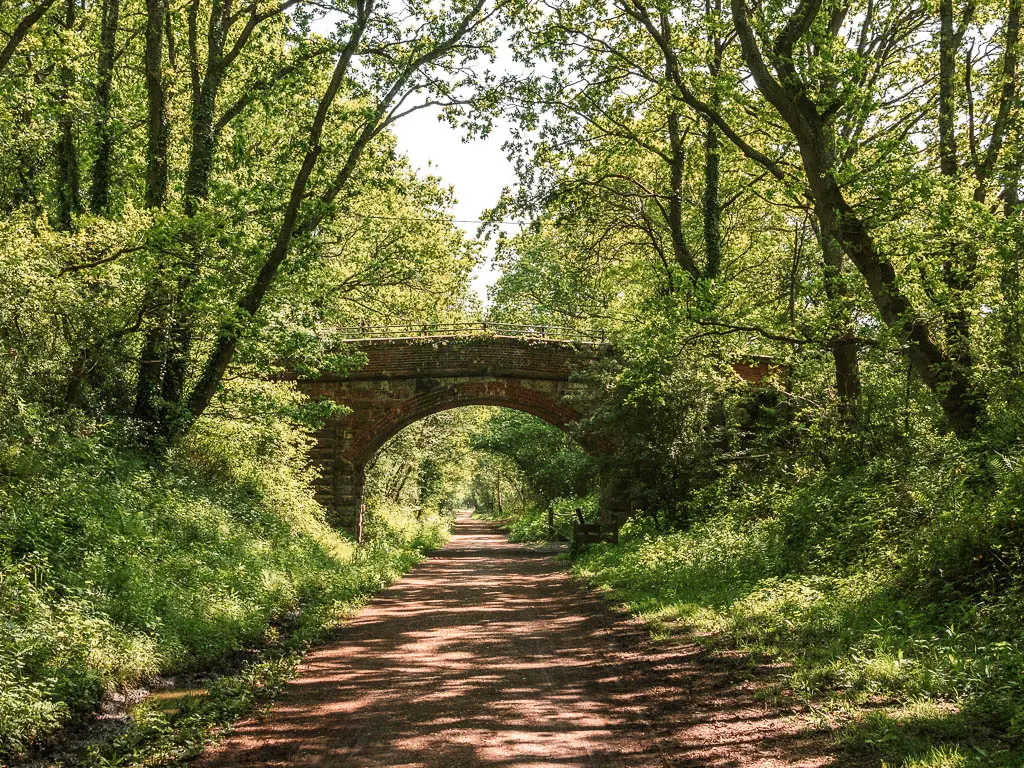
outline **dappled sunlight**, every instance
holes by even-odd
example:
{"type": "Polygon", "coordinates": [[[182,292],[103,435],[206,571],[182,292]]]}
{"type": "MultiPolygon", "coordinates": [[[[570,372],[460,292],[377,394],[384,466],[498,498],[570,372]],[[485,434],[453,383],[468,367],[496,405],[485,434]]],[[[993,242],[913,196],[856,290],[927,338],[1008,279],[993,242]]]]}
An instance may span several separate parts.
{"type": "Polygon", "coordinates": [[[311,653],[268,716],[243,722],[226,742],[199,761],[202,768],[237,766],[514,766],[518,768],[565,766],[798,766],[816,768],[832,764],[819,738],[802,730],[802,724],[767,710],[741,668],[728,659],[716,659],[692,647],[652,647],[644,627],[610,613],[606,605],[571,582],[552,558],[506,541],[492,526],[462,515],[450,543],[386,591],[339,632],[335,643],[311,653]]]}

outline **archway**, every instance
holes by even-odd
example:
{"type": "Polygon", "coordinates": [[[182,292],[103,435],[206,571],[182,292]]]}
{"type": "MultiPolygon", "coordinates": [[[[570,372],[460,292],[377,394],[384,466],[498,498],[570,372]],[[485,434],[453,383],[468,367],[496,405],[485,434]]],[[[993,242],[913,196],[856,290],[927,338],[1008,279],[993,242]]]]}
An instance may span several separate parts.
{"type": "MultiPolygon", "coordinates": [[[[597,385],[591,367],[608,349],[603,345],[501,336],[362,339],[351,344],[366,357],[366,365],[349,373],[299,380],[299,387],[310,396],[328,398],[347,407],[349,412],[332,420],[318,435],[318,444],[312,455],[321,472],[316,492],[334,524],[361,538],[362,495],[366,463],[385,441],[404,427],[432,413],[468,405],[502,406],[530,413],[566,431],[581,419],[580,404],[588,401],[587,390],[597,385]]],[[[625,506],[617,499],[613,483],[605,483],[602,500],[602,521],[612,525],[622,521],[625,506]]],[[[585,450],[595,456],[607,452],[584,435],[579,438],[585,450]]]]}
{"type": "Polygon", "coordinates": [[[506,407],[475,405],[441,410],[408,424],[391,437],[365,462],[364,535],[422,536],[432,540],[456,510],[469,507],[504,520],[514,519],[520,532],[556,529],[560,536],[569,536],[579,508],[590,522],[596,521],[599,466],[571,433],[525,411],[506,407]]]}

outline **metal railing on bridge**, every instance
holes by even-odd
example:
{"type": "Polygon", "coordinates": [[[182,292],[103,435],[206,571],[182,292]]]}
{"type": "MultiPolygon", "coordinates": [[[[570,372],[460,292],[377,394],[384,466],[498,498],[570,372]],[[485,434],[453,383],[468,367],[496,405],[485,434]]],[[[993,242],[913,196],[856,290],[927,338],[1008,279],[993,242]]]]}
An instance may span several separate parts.
{"type": "Polygon", "coordinates": [[[491,336],[596,344],[604,344],[608,341],[604,331],[576,329],[562,326],[542,325],[524,325],[483,321],[475,322],[436,324],[372,325],[367,324],[338,328],[337,332],[343,341],[367,341],[387,339],[422,338],[439,338],[491,336]]]}

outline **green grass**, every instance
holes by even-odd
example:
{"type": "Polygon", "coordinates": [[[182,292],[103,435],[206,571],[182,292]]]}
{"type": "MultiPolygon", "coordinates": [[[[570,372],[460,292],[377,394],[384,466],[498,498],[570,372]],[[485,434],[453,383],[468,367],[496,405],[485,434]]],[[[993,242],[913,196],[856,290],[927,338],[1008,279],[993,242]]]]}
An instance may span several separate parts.
{"type": "MultiPolygon", "coordinates": [[[[447,534],[446,522],[435,518],[398,530],[385,527],[369,544],[359,548],[325,523],[322,510],[313,498],[303,452],[306,442],[300,434],[280,424],[247,425],[234,421],[209,419],[157,466],[119,441],[114,428],[83,436],[53,435],[48,442],[7,455],[8,479],[0,481],[0,764],[56,739],[65,725],[89,717],[104,696],[147,684],[158,676],[232,669],[264,648],[274,652],[262,662],[277,670],[288,656],[335,626],[357,605],[416,562],[422,550],[440,544],[447,534]]],[[[235,688],[253,693],[212,698],[227,714],[254,704],[273,683],[239,684],[235,688]]],[[[203,723],[224,722],[223,714],[200,716],[203,723]]]]}
{"type": "Polygon", "coordinates": [[[703,505],[702,520],[685,531],[657,532],[648,521],[627,523],[618,546],[599,545],[588,548],[573,564],[574,575],[604,590],[650,624],[653,634],[663,637],[682,631],[702,637],[707,643],[738,648],[788,662],[777,683],[779,692],[804,698],[825,724],[830,724],[849,755],[892,768],[1018,768],[1024,764],[1024,570],[1019,569],[1019,477],[998,477],[997,486],[974,492],[970,476],[914,478],[912,474],[880,494],[877,465],[841,476],[821,474],[789,488],[727,479],[694,502],[703,505]]]}

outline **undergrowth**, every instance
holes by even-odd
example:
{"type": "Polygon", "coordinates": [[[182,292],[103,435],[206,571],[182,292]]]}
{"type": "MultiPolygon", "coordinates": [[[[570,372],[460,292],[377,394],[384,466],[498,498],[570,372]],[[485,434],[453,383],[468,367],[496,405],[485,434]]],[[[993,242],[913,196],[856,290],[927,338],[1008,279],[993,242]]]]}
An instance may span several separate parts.
{"type": "Polygon", "coordinates": [[[575,575],[610,592],[663,636],[680,630],[788,662],[782,685],[808,702],[823,724],[833,726],[847,753],[869,758],[874,765],[908,768],[1014,767],[1024,766],[1024,524],[1021,508],[1024,468],[1015,458],[1000,457],[997,464],[984,464],[949,440],[913,456],[880,456],[855,464],[804,472],[796,465],[791,482],[781,482],[769,473],[727,473],[691,498],[688,514],[693,523],[685,530],[659,531],[648,518],[626,523],[618,546],[600,545],[589,548],[573,565],[575,575]]]}
{"type": "Polygon", "coordinates": [[[505,528],[510,541],[524,543],[542,542],[550,539],[568,541],[571,537],[577,509],[581,510],[587,522],[596,519],[597,513],[598,496],[596,492],[584,496],[558,497],[551,502],[550,508],[553,513],[554,531],[553,538],[549,529],[549,518],[548,509],[541,504],[531,503],[516,506],[503,513],[478,507],[474,515],[499,523],[505,528]]]}
{"type": "Polygon", "coordinates": [[[102,698],[148,684],[158,677],[244,667],[215,684],[236,694],[211,696],[195,706],[193,729],[179,718],[170,730],[159,714],[141,715],[108,756],[94,754],[82,765],[134,765],[132,754],[148,754],[145,764],[171,740],[182,754],[193,735],[254,705],[288,666],[290,655],[338,624],[350,609],[419,560],[421,549],[444,542],[446,522],[436,518],[397,530],[384,526],[361,548],[327,524],[321,507],[314,501],[304,458],[306,440],[299,431],[280,423],[207,418],[158,462],[132,449],[138,439],[120,424],[44,431],[6,451],[0,483],[0,765],[48,744],[69,724],[90,717],[102,698]],[[276,649],[269,657],[251,662],[253,649],[276,649]],[[252,682],[266,672],[268,681],[252,682]]]}

